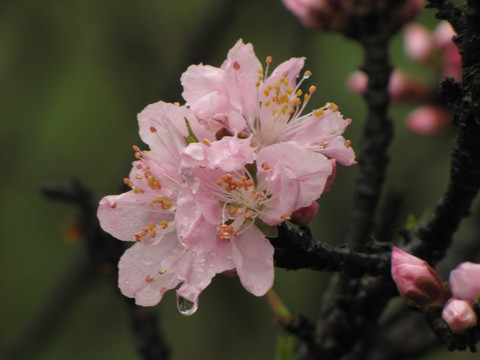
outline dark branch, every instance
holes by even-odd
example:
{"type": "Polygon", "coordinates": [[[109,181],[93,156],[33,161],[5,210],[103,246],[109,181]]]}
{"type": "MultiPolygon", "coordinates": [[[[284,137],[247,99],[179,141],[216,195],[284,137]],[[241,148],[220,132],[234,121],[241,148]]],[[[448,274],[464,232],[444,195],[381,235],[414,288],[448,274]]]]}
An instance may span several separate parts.
{"type": "Polygon", "coordinates": [[[324,242],[314,240],[309,229],[305,227],[295,229],[292,225],[284,223],[280,226],[279,237],[271,240],[275,248],[275,265],[290,270],[296,270],[302,268],[308,268],[313,270],[336,271],[340,272],[351,277],[360,277],[366,274],[373,275],[389,276],[390,268],[390,254],[389,250],[380,254],[370,254],[355,252],[344,246],[334,248],[330,245],[324,242]]]}
{"type": "Polygon", "coordinates": [[[480,32],[478,18],[472,15],[479,14],[478,3],[470,2],[461,10],[457,8],[452,8],[450,2],[432,1],[432,5],[439,6],[439,14],[448,16],[458,35],[455,40],[462,56],[463,82],[458,84],[452,79],[446,79],[442,84],[442,92],[449,98],[449,102],[453,107],[453,122],[457,128],[457,136],[452,148],[450,177],[448,186],[442,198],[428,219],[413,232],[406,235],[407,239],[411,241],[411,252],[433,264],[443,258],[452,241],[452,237],[458,228],[462,219],[470,214],[471,205],[477,195],[480,188],[480,63],[480,32]]]}

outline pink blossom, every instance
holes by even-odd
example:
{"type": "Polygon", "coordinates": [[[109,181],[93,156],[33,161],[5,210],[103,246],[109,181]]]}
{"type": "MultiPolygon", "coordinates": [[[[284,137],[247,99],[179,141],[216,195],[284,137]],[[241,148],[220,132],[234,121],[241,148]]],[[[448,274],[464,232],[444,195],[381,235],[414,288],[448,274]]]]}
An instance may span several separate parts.
{"type": "Polygon", "coordinates": [[[420,135],[430,135],[444,130],[449,127],[451,120],[451,111],[445,108],[437,106],[428,106],[428,105],[416,109],[409,114],[408,115],[406,121],[406,125],[409,130],[420,135]]]}
{"type": "Polygon", "coordinates": [[[124,295],[135,298],[138,305],[151,306],[159,302],[167,290],[176,288],[181,313],[191,314],[196,310],[199,296],[217,273],[236,274],[246,290],[257,296],[264,295],[272,286],[274,277],[273,256],[274,250],[267,237],[277,237],[277,225],[289,219],[298,209],[306,209],[305,217],[314,217],[316,201],[332,182],[335,176],[336,161],[348,165],[355,163],[353,150],[342,135],[351,120],[344,120],[335,105],[330,103],[312,113],[300,116],[314,89],[302,99],[296,79],[303,65],[303,59],[292,59],[279,65],[269,76],[261,74],[263,70],[250,45],[239,41],[231,50],[221,68],[199,65],[190,67],[182,77],[187,105],[183,106],[160,102],[147,106],[138,116],[140,136],[150,149],[143,151],[134,146],[136,160],[128,177],[123,181],[132,189],[124,194],[107,196],[100,201],[98,216],[102,229],[121,240],[136,242],[123,255],[119,263],[119,287],[124,295]]]}
{"type": "Polygon", "coordinates": [[[461,333],[472,327],[476,325],[478,321],[477,316],[474,310],[472,303],[468,301],[455,299],[453,298],[448,300],[443,309],[442,314],[442,318],[449,326],[452,332],[457,333],[461,333]]]}
{"type": "Polygon", "coordinates": [[[406,253],[394,246],[392,253],[391,261],[392,265],[391,271],[393,279],[401,296],[412,305],[421,307],[434,306],[444,301],[444,286],[440,277],[434,269],[424,261],[416,257],[406,253]]]}
{"type": "Polygon", "coordinates": [[[229,134],[238,134],[244,137],[252,136],[252,145],[258,149],[274,144],[293,140],[309,149],[335,159],[345,165],[355,164],[354,153],[349,142],[341,136],[352,120],[343,118],[335,104],[330,103],[310,113],[301,115],[317,87],[311,86],[308,92],[303,95],[299,85],[312,74],[307,70],[299,84],[296,80],[304,63],[304,58],[293,58],[281,64],[268,76],[268,68],[272,58],[267,59],[267,68],[264,70],[255,55],[251,44],[244,44],[240,39],[229,52],[226,60],[220,68],[202,65],[190,66],[181,78],[184,89],[183,96],[191,110],[215,132],[223,132],[229,134]],[[207,121],[210,116],[214,121],[207,121]]]}
{"type": "Polygon", "coordinates": [[[464,262],[457,266],[450,274],[450,285],[453,296],[458,299],[464,300],[475,301],[480,295],[480,264],[477,264],[469,262],[464,262]]]}

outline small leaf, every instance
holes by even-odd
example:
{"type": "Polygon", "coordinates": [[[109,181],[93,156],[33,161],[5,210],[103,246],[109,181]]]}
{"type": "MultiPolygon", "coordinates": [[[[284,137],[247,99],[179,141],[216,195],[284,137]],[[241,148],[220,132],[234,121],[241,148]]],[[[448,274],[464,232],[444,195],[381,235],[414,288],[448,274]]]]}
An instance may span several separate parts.
{"type": "Polygon", "coordinates": [[[188,144],[193,143],[198,143],[199,141],[195,134],[194,133],[187,118],[185,117],[184,119],[188,130],[189,136],[185,137],[185,141],[186,140],[188,144]]]}
{"type": "Polygon", "coordinates": [[[409,214],[407,217],[407,222],[406,226],[408,230],[412,230],[418,226],[422,221],[426,220],[430,213],[430,208],[429,210],[428,208],[424,210],[418,219],[412,214],[409,214]]]}

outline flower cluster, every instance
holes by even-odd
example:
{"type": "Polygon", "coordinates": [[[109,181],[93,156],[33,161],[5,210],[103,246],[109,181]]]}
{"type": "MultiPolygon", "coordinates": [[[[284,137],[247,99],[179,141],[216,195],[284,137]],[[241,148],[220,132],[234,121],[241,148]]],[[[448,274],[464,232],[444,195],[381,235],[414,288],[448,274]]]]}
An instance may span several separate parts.
{"type": "MultiPolygon", "coordinates": [[[[428,70],[433,69],[436,80],[433,86],[427,85],[416,77],[401,70],[395,70],[391,75],[388,89],[393,103],[409,102],[426,102],[427,104],[415,109],[407,115],[406,125],[409,130],[420,135],[429,135],[448,128],[450,124],[451,112],[445,105],[444,101],[440,99],[437,90],[438,80],[446,76],[453,77],[456,81],[461,81],[461,59],[458,49],[452,39],[455,34],[450,24],[444,21],[432,32],[421,25],[413,23],[406,26],[404,33],[404,49],[407,56],[428,70]]],[[[368,80],[366,74],[360,71],[356,71],[348,77],[347,85],[352,92],[360,94],[366,91],[368,80]]]]}
{"type": "Polygon", "coordinates": [[[414,256],[408,254],[395,247],[392,252],[392,277],[397,286],[399,293],[410,305],[422,308],[429,312],[443,306],[442,318],[449,326],[452,332],[461,333],[476,325],[478,321],[475,305],[480,295],[480,265],[468,262],[461,263],[450,274],[449,284],[443,284],[441,279],[437,272],[424,261],[414,256]]]}
{"type": "Polygon", "coordinates": [[[98,215],[102,228],[120,240],[136,242],[122,256],[119,263],[119,287],[124,295],[135,298],[137,304],[147,306],[156,305],[167,290],[176,288],[179,311],[188,315],[196,311],[199,295],[218,273],[236,274],[246,290],[259,297],[271,288],[274,279],[273,258],[274,250],[267,237],[276,237],[277,225],[289,220],[305,223],[312,219],[318,208],[316,201],[333,182],[337,161],[344,165],[354,164],[354,153],[349,142],[341,136],[351,120],[343,118],[335,104],[331,103],[305,114],[304,110],[316,88],[312,85],[304,95],[299,85],[312,74],[307,70],[297,84],[297,79],[304,64],[304,58],[293,58],[281,64],[268,75],[271,57],[267,57],[265,70],[255,55],[252,46],[239,40],[229,52],[227,58],[220,68],[206,65],[191,65],[181,77],[185,105],[160,102],[147,106],[138,116],[141,138],[151,149],[143,151],[134,146],[136,160],[128,178],[123,180],[132,190],[120,195],[107,196],[100,201],[98,215]]]}

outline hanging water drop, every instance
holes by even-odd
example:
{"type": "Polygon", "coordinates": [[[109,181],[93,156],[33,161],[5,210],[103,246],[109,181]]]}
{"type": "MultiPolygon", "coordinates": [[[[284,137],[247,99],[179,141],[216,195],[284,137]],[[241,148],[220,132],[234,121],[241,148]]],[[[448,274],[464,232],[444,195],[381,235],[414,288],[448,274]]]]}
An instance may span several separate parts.
{"type": "Polygon", "coordinates": [[[182,315],[188,316],[194,314],[198,308],[197,304],[194,303],[182,297],[177,294],[177,307],[179,311],[182,315]]]}

